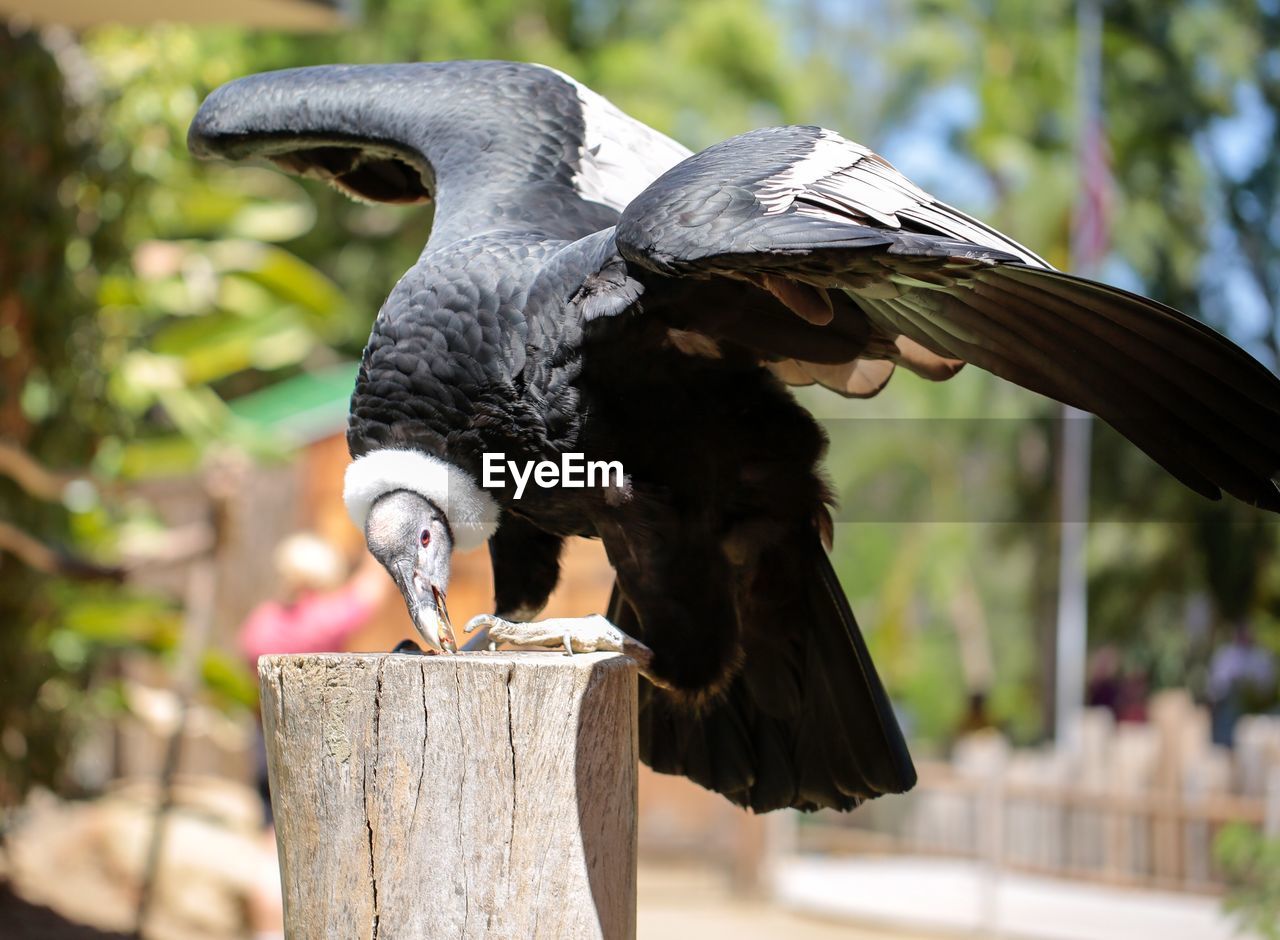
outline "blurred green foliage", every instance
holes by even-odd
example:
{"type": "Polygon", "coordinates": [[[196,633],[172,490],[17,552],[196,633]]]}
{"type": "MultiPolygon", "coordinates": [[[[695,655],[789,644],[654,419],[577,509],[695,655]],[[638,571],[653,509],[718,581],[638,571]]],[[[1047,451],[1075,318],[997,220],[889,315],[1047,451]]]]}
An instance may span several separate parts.
{"type": "Polygon", "coordinates": [[[1223,828],[1214,842],[1214,860],[1223,870],[1228,886],[1225,908],[1235,921],[1240,933],[1254,935],[1271,940],[1280,940],[1280,839],[1266,836],[1251,827],[1241,824],[1234,824],[1223,828]]]}
{"type": "MultiPolygon", "coordinates": [[[[54,466],[81,466],[92,458],[95,437],[116,427],[115,415],[103,404],[105,376],[97,367],[102,341],[94,311],[95,272],[86,269],[88,257],[112,259],[120,255],[119,207],[100,202],[111,168],[94,146],[92,119],[67,99],[58,65],[32,34],[16,36],[0,29],[0,150],[6,166],[0,177],[0,203],[6,210],[0,235],[0,437],[20,443],[36,457],[54,466]]],[[[57,647],[48,641],[60,614],[55,581],[32,572],[6,554],[0,557],[0,803],[12,802],[32,781],[54,780],[66,756],[68,720],[61,691],[84,690],[88,675],[80,668],[63,675],[57,647]]],[[[38,534],[47,542],[65,544],[73,534],[65,508],[29,498],[8,477],[0,477],[0,519],[21,531],[38,534]]]]}
{"type": "MultiPolygon", "coordinates": [[[[290,35],[207,28],[100,29],[51,45],[0,29],[0,198],[8,218],[0,234],[0,431],[54,468],[90,467],[99,478],[133,480],[191,472],[205,452],[228,442],[266,456],[279,452],[229,406],[246,394],[356,356],[382,298],[420,251],[430,224],[429,211],[352,203],[335,192],[264,169],[197,164],[185,153],[186,126],[204,94],[225,80],[254,71],[304,64],[482,57],[534,60],[561,68],[695,149],[756,125],[818,121],[878,148],[919,182],[1066,266],[1070,211],[1077,191],[1074,5],[1066,0],[858,0],[432,0],[367,0],[360,23],[336,34],[290,35]]],[[[806,393],[805,399],[833,430],[831,472],[844,504],[835,559],[888,684],[909,710],[917,736],[942,745],[959,722],[969,689],[959,635],[994,661],[991,715],[1023,740],[1043,734],[1056,567],[1054,501],[1055,411],[1045,402],[968,369],[941,386],[900,373],[878,400],[848,403],[806,393]]],[[[1280,183],[1280,9],[1239,0],[1169,6],[1150,0],[1111,0],[1106,6],[1104,97],[1114,173],[1112,259],[1103,275],[1205,317],[1275,363],[1280,280],[1276,188],[1280,183]]],[[[1280,590],[1273,524],[1240,504],[1210,504],[1187,492],[1107,428],[1097,428],[1093,469],[1095,512],[1153,521],[1095,524],[1090,537],[1091,631],[1159,685],[1192,678],[1214,637],[1235,620],[1250,619],[1264,642],[1280,647],[1280,590]],[[1187,631],[1189,598],[1203,598],[1205,630],[1187,631]]],[[[176,604],[107,587],[87,592],[3,558],[0,568],[0,621],[21,626],[0,632],[0,717],[8,730],[0,753],[1,801],[57,776],[75,714],[69,691],[107,688],[101,666],[121,647],[168,655],[178,628],[176,604]]],[[[0,517],[45,540],[109,558],[121,528],[146,522],[148,507],[107,500],[69,507],[30,499],[0,477],[0,517]]],[[[208,661],[205,678],[229,702],[249,694],[230,659],[208,661]]]]}

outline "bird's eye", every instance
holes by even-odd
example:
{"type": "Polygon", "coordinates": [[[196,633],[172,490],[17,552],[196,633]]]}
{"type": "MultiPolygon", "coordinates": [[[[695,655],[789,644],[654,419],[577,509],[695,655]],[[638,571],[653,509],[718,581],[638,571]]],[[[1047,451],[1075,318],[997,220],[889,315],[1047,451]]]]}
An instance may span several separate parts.
{"type": "Polygon", "coordinates": [[[423,529],[420,534],[419,539],[421,546],[425,547],[429,545],[431,540],[431,532],[427,529],[423,529]]]}

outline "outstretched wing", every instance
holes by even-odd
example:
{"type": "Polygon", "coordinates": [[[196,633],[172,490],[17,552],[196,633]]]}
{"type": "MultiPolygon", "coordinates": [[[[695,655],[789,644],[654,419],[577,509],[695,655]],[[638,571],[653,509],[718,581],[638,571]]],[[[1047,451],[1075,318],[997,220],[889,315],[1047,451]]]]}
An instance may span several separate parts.
{"type": "Polygon", "coordinates": [[[219,87],[202,105],[189,130],[188,144],[195,155],[235,160],[264,158],[297,175],[321,179],[357,199],[394,203],[437,202],[437,226],[442,214],[459,217],[461,235],[479,229],[486,220],[501,220],[505,225],[536,224],[548,234],[575,238],[612,223],[621,209],[660,174],[689,155],[689,150],[627,115],[569,77],[545,66],[501,61],[455,61],[434,63],[317,66],[251,75],[219,87]],[[528,213],[512,212],[513,205],[528,207],[528,213]]]}
{"type": "Polygon", "coordinates": [[[625,209],[614,233],[619,254],[644,291],[644,308],[659,310],[674,329],[755,349],[787,382],[818,382],[848,394],[874,394],[886,382],[895,361],[931,378],[947,378],[965,361],[1037,392],[1095,413],[1106,420],[1192,489],[1214,499],[1222,489],[1252,504],[1280,511],[1280,383],[1269,370],[1217,332],[1169,307],[1121,290],[1055,271],[1020,244],[928,196],[871,151],[818,127],[785,127],[751,132],[698,153],[660,177],[625,209]],[[748,312],[729,317],[687,300],[691,292],[734,291],[748,312]]]}

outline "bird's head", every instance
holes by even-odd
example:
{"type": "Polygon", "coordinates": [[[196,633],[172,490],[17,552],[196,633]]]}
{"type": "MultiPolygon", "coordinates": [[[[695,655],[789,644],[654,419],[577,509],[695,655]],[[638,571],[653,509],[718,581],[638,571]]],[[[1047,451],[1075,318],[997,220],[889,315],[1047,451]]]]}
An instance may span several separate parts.
{"type": "Polygon", "coordinates": [[[456,651],[456,643],[445,603],[450,574],[451,557],[454,545],[452,531],[444,513],[433,501],[416,492],[400,489],[382,495],[370,506],[365,525],[365,536],[369,550],[388,571],[401,591],[413,623],[426,641],[435,650],[456,651]]]}
{"type": "MultiPolygon", "coordinates": [[[[416,628],[432,648],[453,650],[456,643],[445,605],[453,550],[466,551],[481,547],[497,530],[500,509],[492,496],[479,486],[473,477],[457,465],[425,450],[406,448],[376,448],[360,454],[348,467],[345,475],[343,498],[353,522],[364,531],[368,548],[396,581],[416,628]]],[[[358,383],[352,410],[361,399],[362,386],[358,383]]]]}

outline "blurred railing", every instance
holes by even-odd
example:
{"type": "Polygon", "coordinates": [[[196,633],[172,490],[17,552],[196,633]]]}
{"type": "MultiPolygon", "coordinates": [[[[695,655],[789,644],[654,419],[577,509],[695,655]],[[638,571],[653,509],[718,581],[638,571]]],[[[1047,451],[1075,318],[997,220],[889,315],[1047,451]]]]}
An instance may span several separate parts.
{"type": "Polygon", "coordinates": [[[909,854],[973,859],[995,870],[1007,869],[1115,885],[1216,894],[1224,887],[1211,850],[1220,828],[1236,822],[1280,834],[1280,717],[1242,718],[1233,751],[1210,744],[1207,715],[1181,693],[1162,693],[1152,701],[1150,724],[1115,724],[1105,710],[1085,713],[1076,751],[1012,749],[998,733],[980,733],[960,741],[950,762],[921,761],[919,786],[904,797],[873,801],[850,815],[826,813],[797,821],[790,848],[798,852],[837,854],[909,854]]]}

